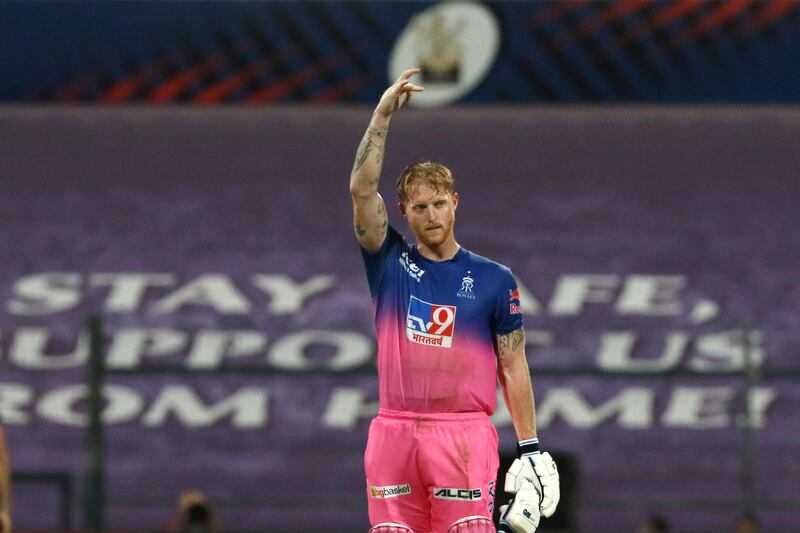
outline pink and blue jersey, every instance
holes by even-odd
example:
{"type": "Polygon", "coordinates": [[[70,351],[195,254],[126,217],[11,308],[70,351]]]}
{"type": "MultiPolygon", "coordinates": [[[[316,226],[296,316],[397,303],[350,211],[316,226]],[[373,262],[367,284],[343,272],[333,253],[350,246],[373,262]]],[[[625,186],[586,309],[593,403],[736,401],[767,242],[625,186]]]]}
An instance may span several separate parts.
{"type": "Polygon", "coordinates": [[[511,271],[506,267],[462,248],[450,260],[439,262],[426,259],[393,228],[389,227],[385,241],[378,252],[372,254],[362,249],[374,306],[378,347],[378,366],[380,405],[382,409],[420,413],[494,412],[496,400],[496,378],[497,364],[494,349],[494,335],[511,333],[523,325],[518,290],[511,271]]]}

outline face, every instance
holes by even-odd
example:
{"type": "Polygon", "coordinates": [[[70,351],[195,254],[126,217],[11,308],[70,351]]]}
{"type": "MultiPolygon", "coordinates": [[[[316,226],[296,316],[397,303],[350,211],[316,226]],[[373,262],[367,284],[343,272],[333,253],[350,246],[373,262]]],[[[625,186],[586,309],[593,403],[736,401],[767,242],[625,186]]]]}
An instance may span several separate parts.
{"type": "Polygon", "coordinates": [[[438,247],[452,237],[458,198],[457,193],[439,192],[434,188],[425,184],[420,184],[411,188],[408,192],[408,199],[398,205],[406,218],[409,225],[414,232],[418,242],[430,248],[438,247]]]}

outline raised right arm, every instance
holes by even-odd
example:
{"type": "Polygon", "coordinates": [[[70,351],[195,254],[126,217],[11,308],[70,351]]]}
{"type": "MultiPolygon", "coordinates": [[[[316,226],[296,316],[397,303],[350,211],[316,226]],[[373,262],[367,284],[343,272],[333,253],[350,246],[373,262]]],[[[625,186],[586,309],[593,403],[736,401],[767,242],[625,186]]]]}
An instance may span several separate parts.
{"type": "Polygon", "coordinates": [[[350,179],[350,190],[353,202],[355,234],[362,247],[371,252],[376,252],[381,246],[386,236],[388,224],[388,217],[384,201],[378,192],[378,184],[382,167],[385,145],[391,115],[408,100],[413,92],[422,91],[421,87],[412,84],[409,80],[412,76],[418,73],[420,69],[408,69],[383,94],[373,114],[369,125],[358,148],[350,179]]]}

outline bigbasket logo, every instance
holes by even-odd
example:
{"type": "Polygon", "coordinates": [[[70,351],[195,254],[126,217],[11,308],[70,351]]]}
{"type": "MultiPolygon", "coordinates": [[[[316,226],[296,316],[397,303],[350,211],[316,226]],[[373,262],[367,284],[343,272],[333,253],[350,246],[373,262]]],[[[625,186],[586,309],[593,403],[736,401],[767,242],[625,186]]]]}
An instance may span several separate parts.
{"type": "Polygon", "coordinates": [[[413,342],[433,346],[451,348],[457,307],[453,306],[432,304],[411,296],[408,309],[406,334],[409,340],[413,342]]]}
{"type": "Polygon", "coordinates": [[[477,501],[482,499],[482,491],[480,488],[472,489],[442,488],[434,488],[433,493],[435,498],[452,500],[467,501],[477,501]]]}
{"type": "Polygon", "coordinates": [[[369,486],[370,493],[370,497],[382,499],[407,495],[411,494],[411,488],[409,484],[402,485],[398,485],[379,487],[369,486]]]}

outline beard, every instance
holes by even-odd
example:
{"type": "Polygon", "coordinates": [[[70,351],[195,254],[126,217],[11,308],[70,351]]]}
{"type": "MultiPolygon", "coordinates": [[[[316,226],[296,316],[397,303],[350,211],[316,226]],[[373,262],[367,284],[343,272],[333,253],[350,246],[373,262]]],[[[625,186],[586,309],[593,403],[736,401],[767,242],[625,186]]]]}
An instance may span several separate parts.
{"type": "Polygon", "coordinates": [[[416,235],[418,242],[419,242],[430,248],[436,248],[444,243],[451,237],[454,223],[454,221],[440,223],[442,224],[436,231],[431,231],[423,229],[416,235]]]}

